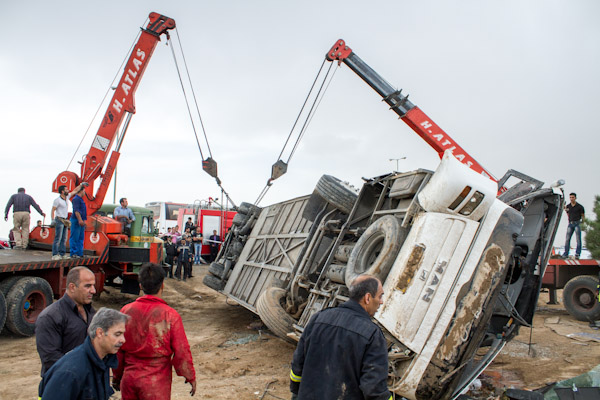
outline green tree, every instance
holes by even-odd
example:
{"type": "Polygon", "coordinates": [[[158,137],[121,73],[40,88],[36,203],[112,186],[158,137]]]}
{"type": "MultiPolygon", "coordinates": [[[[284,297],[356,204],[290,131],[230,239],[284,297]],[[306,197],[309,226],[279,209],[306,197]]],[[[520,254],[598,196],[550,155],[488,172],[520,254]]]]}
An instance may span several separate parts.
{"type": "Polygon", "coordinates": [[[600,260],[600,196],[596,194],[593,209],[595,216],[596,214],[596,218],[593,222],[590,218],[586,218],[584,226],[584,229],[586,233],[585,242],[587,248],[591,253],[593,259],[600,260]]]}

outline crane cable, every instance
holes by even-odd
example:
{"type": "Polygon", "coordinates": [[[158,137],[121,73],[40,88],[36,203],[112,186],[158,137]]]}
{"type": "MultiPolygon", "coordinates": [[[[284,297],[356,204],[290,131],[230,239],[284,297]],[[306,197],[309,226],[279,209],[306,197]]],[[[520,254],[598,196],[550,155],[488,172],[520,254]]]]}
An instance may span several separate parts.
{"type": "MultiPolygon", "coordinates": [[[[203,163],[210,159],[213,163],[212,154],[203,121],[200,113],[196,96],[193,87],[189,71],[180,38],[177,29],[175,29],[179,46],[189,85],[190,86],[200,124],[208,151],[209,157],[205,160],[198,137],[198,135],[189,103],[188,98],[175,52],[170,36],[168,36],[168,43],[170,46],[177,72],[180,82],[194,134],[203,163]]],[[[208,174],[214,177],[217,184],[228,200],[230,202],[235,206],[235,204],[227,192],[223,187],[221,181],[215,172],[215,175],[210,173],[208,174]]]]}
{"type": "MultiPolygon", "coordinates": [[[[113,86],[118,77],[122,75],[122,71],[133,49],[141,34],[141,29],[136,35],[131,45],[122,62],[105,93],[105,94],[97,109],[88,126],[84,133],[82,138],[74,152],[73,155],[64,171],[68,171],[70,166],[74,159],[81,146],[87,135],[92,125],[96,119],[100,110],[103,109],[103,105],[109,93],[114,89],[113,86]]],[[[148,22],[148,18],[147,18],[143,26],[146,26],[148,22]]]]}
{"type": "Polygon", "coordinates": [[[331,63],[321,82],[317,93],[308,112],[288,157],[287,162],[283,162],[281,158],[292,136],[300,118],[303,113],[305,108],[322,73],[326,60],[323,60],[318,72],[306,98],[290,131],[275,164],[273,164],[273,171],[278,167],[282,167],[284,171],[281,175],[275,176],[274,171],[254,203],[256,206],[260,203],[272,185],[273,181],[286,172],[289,164],[297,149],[301,139],[304,137],[305,133],[322,101],[337,70],[335,68],[331,74],[333,63],[331,63]]]}

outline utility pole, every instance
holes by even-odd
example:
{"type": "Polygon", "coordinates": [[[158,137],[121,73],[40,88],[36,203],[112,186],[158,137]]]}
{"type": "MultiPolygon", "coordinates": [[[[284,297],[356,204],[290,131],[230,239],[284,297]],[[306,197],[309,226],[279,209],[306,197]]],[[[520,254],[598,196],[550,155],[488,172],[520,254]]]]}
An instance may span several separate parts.
{"type": "Polygon", "coordinates": [[[403,157],[399,158],[391,158],[389,159],[390,163],[392,161],[396,161],[396,170],[394,171],[398,172],[399,168],[399,161],[402,160],[406,159],[406,157],[403,157]]]}

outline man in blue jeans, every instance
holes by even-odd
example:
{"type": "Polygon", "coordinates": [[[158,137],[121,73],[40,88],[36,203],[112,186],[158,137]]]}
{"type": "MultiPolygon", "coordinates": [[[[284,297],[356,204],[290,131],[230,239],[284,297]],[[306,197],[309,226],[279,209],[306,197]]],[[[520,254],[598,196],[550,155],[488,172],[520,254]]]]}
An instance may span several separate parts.
{"type": "Polygon", "coordinates": [[[87,211],[86,206],[81,194],[88,185],[86,182],[84,182],[74,190],[74,194],[71,199],[73,210],[70,220],[71,222],[70,251],[71,258],[83,258],[83,251],[85,228],[87,217],[87,211]]]}
{"type": "Polygon", "coordinates": [[[67,199],[68,191],[65,185],[58,186],[59,197],[54,200],[51,212],[52,223],[53,223],[55,229],[55,233],[52,248],[52,260],[60,260],[67,257],[65,256],[66,250],[65,245],[67,233],[67,225],[69,225],[68,216],[68,204],[67,199]]]}
{"type": "Polygon", "coordinates": [[[570,193],[570,202],[565,206],[565,210],[568,215],[569,224],[567,229],[566,240],[564,249],[563,258],[568,258],[570,250],[570,244],[573,233],[576,235],[576,247],[575,258],[579,260],[582,248],[581,237],[581,229],[580,224],[584,219],[584,207],[580,204],[576,202],[576,193],[570,193]]]}

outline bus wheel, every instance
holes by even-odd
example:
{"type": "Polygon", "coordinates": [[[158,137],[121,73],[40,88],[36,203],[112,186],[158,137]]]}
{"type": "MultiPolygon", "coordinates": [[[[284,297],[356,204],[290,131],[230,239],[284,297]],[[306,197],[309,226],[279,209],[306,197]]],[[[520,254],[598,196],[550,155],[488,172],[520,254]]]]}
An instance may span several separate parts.
{"type": "Polygon", "coordinates": [[[345,274],[345,282],[348,287],[360,274],[367,274],[375,276],[382,282],[384,282],[388,274],[407,235],[407,230],[402,228],[398,219],[393,216],[384,216],[371,224],[365,231],[359,239],[353,249],[349,257],[345,274]]]}
{"type": "Polygon", "coordinates": [[[221,279],[221,278],[214,276],[210,274],[208,274],[204,276],[203,280],[203,284],[212,289],[217,291],[221,291],[225,288],[225,284],[221,279]]]}
{"type": "Polygon", "coordinates": [[[223,278],[224,269],[224,265],[214,262],[212,262],[209,267],[208,270],[209,273],[219,278],[223,278]]]}
{"type": "Polygon", "coordinates": [[[257,312],[264,324],[277,336],[290,343],[296,343],[286,335],[293,331],[293,325],[297,321],[287,313],[283,307],[283,302],[285,301],[286,291],[283,289],[276,287],[268,287],[259,297],[256,303],[257,312]]]}

